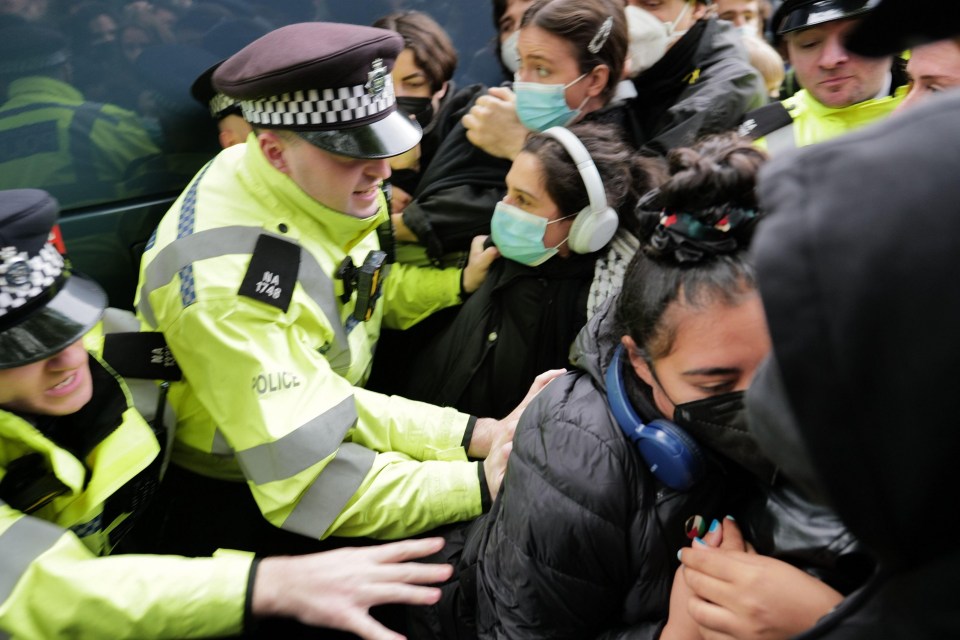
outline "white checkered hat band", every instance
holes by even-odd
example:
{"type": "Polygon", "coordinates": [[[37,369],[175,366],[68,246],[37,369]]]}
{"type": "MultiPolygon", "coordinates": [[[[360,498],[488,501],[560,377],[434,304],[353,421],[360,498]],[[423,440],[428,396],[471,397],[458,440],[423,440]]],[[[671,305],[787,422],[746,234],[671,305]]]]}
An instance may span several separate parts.
{"type": "Polygon", "coordinates": [[[18,252],[15,247],[0,248],[0,317],[24,305],[40,295],[53,284],[64,271],[64,258],[51,243],[47,243],[36,256],[28,257],[26,252],[18,252]]]}
{"type": "Polygon", "coordinates": [[[252,125],[286,127],[333,128],[328,125],[356,123],[389,110],[396,103],[391,76],[386,75],[384,89],[379,94],[369,92],[366,85],[357,85],[333,89],[299,91],[261,99],[241,101],[244,118],[252,125]]]}
{"type": "Polygon", "coordinates": [[[217,93],[209,102],[209,106],[210,112],[213,117],[218,117],[224,111],[236,105],[240,104],[239,100],[229,97],[222,93],[217,93]]]}

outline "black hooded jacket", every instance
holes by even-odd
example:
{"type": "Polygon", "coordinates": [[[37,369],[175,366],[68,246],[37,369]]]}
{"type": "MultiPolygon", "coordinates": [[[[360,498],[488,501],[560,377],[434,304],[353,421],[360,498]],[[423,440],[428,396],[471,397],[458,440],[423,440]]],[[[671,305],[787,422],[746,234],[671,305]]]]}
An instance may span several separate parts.
{"type": "Polygon", "coordinates": [[[860,638],[911,639],[960,637],[960,601],[955,584],[960,571],[960,552],[953,537],[960,525],[952,491],[960,443],[960,407],[957,329],[960,325],[960,291],[955,272],[960,246],[960,93],[953,92],[848,136],[782,156],[765,168],[760,185],[761,204],[773,215],[761,226],[754,244],[760,286],[777,360],[758,375],[747,401],[751,410],[782,417],[750,424],[761,445],[807,488],[829,500],[850,528],[879,559],[880,570],[866,587],[849,597],[804,638],[860,638]]]}

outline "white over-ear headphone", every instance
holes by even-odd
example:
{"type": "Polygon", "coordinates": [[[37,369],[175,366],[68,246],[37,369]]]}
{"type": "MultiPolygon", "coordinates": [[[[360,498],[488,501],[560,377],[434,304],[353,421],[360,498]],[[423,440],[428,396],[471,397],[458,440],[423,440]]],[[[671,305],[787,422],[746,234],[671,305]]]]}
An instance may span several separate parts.
{"type": "Polygon", "coordinates": [[[543,134],[555,139],[563,146],[576,165],[587,192],[589,205],[577,213],[568,235],[568,247],[577,254],[592,253],[602,248],[612,239],[618,228],[619,220],[617,212],[608,205],[604,187],[599,173],[588,151],[579,138],[566,128],[557,126],[546,129],[543,134]]]}

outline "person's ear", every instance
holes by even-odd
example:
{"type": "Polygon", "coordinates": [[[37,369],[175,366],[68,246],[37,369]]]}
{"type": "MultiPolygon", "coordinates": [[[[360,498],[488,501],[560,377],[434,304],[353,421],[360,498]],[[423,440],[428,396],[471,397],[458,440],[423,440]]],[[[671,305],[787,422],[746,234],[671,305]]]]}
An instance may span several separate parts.
{"type": "Polygon", "coordinates": [[[587,89],[587,94],[590,98],[600,96],[607,86],[610,75],[610,69],[608,65],[600,64],[595,67],[591,70],[586,79],[588,84],[587,89]]]}
{"type": "Polygon", "coordinates": [[[270,131],[262,131],[256,135],[262,152],[267,161],[276,169],[281,172],[289,175],[290,171],[284,151],[287,149],[287,143],[274,132],[270,131]]]}
{"type": "Polygon", "coordinates": [[[449,88],[449,81],[445,81],[442,85],[438,91],[433,94],[433,100],[436,100],[438,102],[443,99],[446,95],[449,88]]]}
{"type": "Polygon", "coordinates": [[[225,128],[219,132],[219,140],[221,148],[225,149],[242,142],[233,130],[225,128]]]}
{"type": "Polygon", "coordinates": [[[642,351],[635,342],[629,335],[625,335],[621,338],[621,342],[628,355],[632,367],[637,376],[650,387],[654,387],[655,379],[647,361],[643,356],[642,351]]]}
{"type": "Polygon", "coordinates": [[[711,9],[708,4],[695,1],[695,6],[692,15],[695,21],[698,21],[704,17],[711,9]]]}

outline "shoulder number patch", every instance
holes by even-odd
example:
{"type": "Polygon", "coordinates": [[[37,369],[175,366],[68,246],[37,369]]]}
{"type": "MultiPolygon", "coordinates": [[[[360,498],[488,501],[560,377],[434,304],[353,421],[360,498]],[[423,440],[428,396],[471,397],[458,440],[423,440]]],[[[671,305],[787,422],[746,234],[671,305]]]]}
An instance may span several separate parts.
{"type": "Polygon", "coordinates": [[[297,244],[274,236],[262,235],[258,238],[247,272],[237,294],[263,302],[286,312],[289,307],[294,287],[298,279],[301,247],[297,244]]]}

